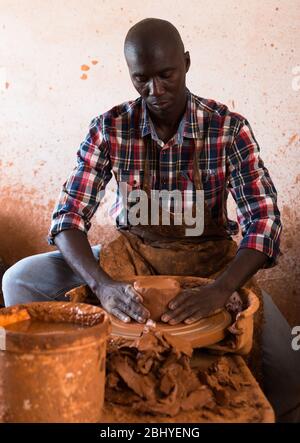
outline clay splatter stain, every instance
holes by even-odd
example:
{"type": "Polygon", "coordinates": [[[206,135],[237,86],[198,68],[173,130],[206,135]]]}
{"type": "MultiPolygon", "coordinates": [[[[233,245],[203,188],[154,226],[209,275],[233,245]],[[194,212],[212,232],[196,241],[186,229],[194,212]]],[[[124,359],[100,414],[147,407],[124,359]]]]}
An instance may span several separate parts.
{"type": "Polygon", "coordinates": [[[88,71],[90,68],[88,65],[84,64],[81,66],[81,70],[84,71],[88,71]]]}
{"type": "Polygon", "coordinates": [[[90,62],[94,65],[98,64],[99,63],[98,60],[93,60],[90,62]]]}
{"type": "Polygon", "coordinates": [[[298,136],[298,134],[293,134],[295,135],[291,136],[288,142],[288,146],[289,146],[297,140],[298,136]]]}
{"type": "Polygon", "coordinates": [[[85,80],[89,77],[84,73],[84,74],[81,75],[80,79],[85,80]]]}

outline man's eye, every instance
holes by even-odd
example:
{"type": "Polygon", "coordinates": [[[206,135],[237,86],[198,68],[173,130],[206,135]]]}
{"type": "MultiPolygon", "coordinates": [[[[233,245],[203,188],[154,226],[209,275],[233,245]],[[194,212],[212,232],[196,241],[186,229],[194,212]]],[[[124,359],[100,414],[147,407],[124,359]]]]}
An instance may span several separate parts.
{"type": "Polygon", "coordinates": [[[145,82],[147,80],[145,76],[137,75],[139,76],[135,76],[136,81],[141,82],[145,82]]]}
{"type": "Polygon", "coordinates": [[[160,78],[166,79],[170,78],[172,76],[172,72],[170,71],[166,71],[168,72],[165,72],[160,75],[162,77],[160,78]]]}

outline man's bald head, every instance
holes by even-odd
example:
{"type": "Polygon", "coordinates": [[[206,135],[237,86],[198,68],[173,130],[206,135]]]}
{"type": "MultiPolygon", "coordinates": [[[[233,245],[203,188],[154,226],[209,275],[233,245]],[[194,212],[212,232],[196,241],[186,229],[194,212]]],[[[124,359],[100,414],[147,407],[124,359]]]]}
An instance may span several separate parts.
{"type": "Polygon", "coordinates": [[[147,18],[135,24],[128,32],[125,39],[124,50],[126,59],[130,56],[130,52],[134,51],[138,55],[154,52],[158,47],[162,49],[172,48],[183,56],[184,52],[184,46],[180,34],[174,25],[165,20],[153,18],[147,18]]]}
{"type": "Polygon", "coordinates": [[[186,88],[185,83],[186,77],[190,64],[190,57],[188,52],[184,52],[184,46],[178,31],[170,22],[159,19],[150,18],[141,21],[134,25],[128,32],[125,41],[124,48],[125,56],[132,82],[135,88],[145,101],[152,117],[155,116],[161,120],[168,117],[169,121],[176,122],[184,110],[186,103],[186,88]]]}

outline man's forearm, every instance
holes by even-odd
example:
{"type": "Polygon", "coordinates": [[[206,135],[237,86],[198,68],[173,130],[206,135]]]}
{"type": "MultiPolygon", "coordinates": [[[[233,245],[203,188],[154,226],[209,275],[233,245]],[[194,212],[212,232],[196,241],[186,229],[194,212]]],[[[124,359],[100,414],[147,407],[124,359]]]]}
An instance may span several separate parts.
{"type": "Polygon", "coordinates": [[[238,251],[237,255],[227,268],[216,280],[216,284],[227,291],[233,292],[238,289],[242,286],[260,269],[261,269],[268,259],[267,255],[259,251],[253,249],[249,249],[245,248],[238,251]]]}
{"type": "Polygon", "coordinates": [[[69,229],[61,232],[55,236],[55,244],[59,249],[69,266],[83,279],[94,293],[100,285],[106,282],[111,282],[112,280],[101,268],[95,259],[92,250],[85,233],[77,229],[69,229]]]}

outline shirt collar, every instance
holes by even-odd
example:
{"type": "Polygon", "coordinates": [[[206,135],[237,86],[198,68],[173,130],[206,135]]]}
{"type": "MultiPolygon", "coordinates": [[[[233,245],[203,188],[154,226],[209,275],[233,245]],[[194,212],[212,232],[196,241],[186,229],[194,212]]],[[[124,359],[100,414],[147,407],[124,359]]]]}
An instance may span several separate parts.
{"type": "MultiPolygon", "coordinates": [[[[184,115],[179,125],[177,133],[175,136],[180,144],[183,142],[183,137],[192,138],[199,138],[201,134],[203,123],[203,112],[197,105],[194,95],[187,89],[187,101],[186,110],[184,115]]],[[[145,101],[142,98],[142,104],[140,124],[141,134],[143,138],[150,133],[154,140],[157,140],[157,136],[150,118],[145,101]]]]}

